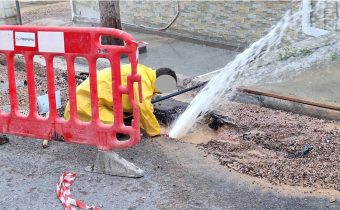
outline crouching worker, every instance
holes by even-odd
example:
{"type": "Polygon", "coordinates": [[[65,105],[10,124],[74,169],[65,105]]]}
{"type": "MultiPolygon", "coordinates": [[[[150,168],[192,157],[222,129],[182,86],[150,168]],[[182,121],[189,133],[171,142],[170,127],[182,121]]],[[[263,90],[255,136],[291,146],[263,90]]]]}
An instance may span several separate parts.
{"type": "MultiPolygon", "coordinates": [[[[161,129],[158,121],[153,112],[154,110],[151,100],[154,95],[160,91],[163,91],[176,88],[177,77],[174,71],[168,68],[162,68],[155,70],[141,64],[138,64],[137,69],[138,74],[140,74],[142,79],[142,93],[143,99],[141,103],[136,99],[139,108],[141,128],[145,130],[146,134],[151,137],[167,133],[161,129]]],[[[112,85],[111,68],[107,68],[97,72],[98,101],[99,117],[102,122],[108,124],[112,124],[114,120],[113,111],[112,85]]],[[[81,121],[91,121],[91,108],[90,85],[89,77],[78,86],[76,90],[77,98],[77,108],[78,116],[81,121]]],[[[121,77],[122,85],[126,87],[127,81],[127,77],[131,72],[131,68],[130,64],[121,66],[121,77]]],[[[123,95],[122,100],[124,113],[132,113],[132,109],[127,95],[123,95]]],[[[68,103],[65,108],[64,119],[70,119],[70,108],[68,103]]],[[[138,91],[138,86],[135,85],[133,90],[138,91]]]]}

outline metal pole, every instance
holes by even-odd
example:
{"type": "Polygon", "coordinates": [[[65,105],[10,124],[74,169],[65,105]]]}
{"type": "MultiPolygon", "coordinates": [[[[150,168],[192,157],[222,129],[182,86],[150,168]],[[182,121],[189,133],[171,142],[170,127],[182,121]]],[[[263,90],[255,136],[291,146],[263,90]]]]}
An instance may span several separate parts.
{"type": "Polygon", "coordinates": [[[20,9],[20,5],[19,0],[15,0],[16,5],[17,15],[18,24],[21,25],[22,25],[22,21],[20,9]]]}
{"type": "Polygon", "coordinates": [[[168,95],[154,99],[150,102],[153,103],[154,103],[165,100],[174,96],[176,96],[192,90],[203,86],[207,84],[210,81],[206,81],[204,82],[192,87],[178,91],[174,93],[172,93],[168,95]]]}

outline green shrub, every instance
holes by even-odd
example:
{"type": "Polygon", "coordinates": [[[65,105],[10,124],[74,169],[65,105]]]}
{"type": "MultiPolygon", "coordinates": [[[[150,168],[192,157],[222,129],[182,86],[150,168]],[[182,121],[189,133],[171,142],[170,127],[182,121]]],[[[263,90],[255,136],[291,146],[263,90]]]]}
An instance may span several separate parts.
{"type": "Polygon", "coordinates": [[[337,53],[335,52],[331,54],[331,60],[334,61],[339,59],[340,57],[340,55],[337,53]]]}
{"type": "Polygon", "coordinates": [[[307,48],[297,48],[285,47],[281,49],[279,53],[279,60],[286,60],[290,58],[291,57],[303,57],[311,54],[313,52],[309,49],[307,48]]]}

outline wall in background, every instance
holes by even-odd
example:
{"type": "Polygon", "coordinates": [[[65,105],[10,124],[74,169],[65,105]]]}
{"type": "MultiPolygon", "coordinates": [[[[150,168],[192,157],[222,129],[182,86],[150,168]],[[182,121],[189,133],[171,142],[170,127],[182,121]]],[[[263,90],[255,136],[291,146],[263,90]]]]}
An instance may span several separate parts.
{"type": "MultiPolygon", "coordinates": [[[[234,46],[245,46],[257,40],[267,33],[276,22],[281,19],[285,12],[291,9],[295,10],[301,6],[301,1],[277,0],[273,1],[253,0],[245,1],[180,1],[179,8],[179,15],[177,19],[167,31],[188,37],[202,40],[222,42],[234,46]]],[[[142,25],[155,28],[165,27],[173,19],[177,12],[177,1],[152,1],[135,0],[131,1],[120,1],[121,18],[122,22],[139,26],[142,25]]],[[[325,29],[336,29],[340,30],[339,16],[340,6],[340,1],[327,1],[321,10],[313,12],[311,22],[313,27],[325,29]]],[[[71,0],[73,3],[74,17],[76,21],[80,21],[99,22],[99,10],[98,1],[93,1],[71,0]]],[[[312,5],[317,4],[313,0],[312,5]]]]}

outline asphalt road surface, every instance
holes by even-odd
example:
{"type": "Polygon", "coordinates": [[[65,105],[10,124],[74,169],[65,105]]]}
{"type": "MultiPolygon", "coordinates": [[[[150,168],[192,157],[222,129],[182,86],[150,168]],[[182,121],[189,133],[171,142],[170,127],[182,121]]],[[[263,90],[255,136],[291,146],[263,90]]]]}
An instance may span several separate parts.
{"type": "Polygon", "coordinates": [[[95,205],[103,209],[262,209],[340,209],[340,205],[336,203],[330,203],[328,198],[320,198],[308,196],[292,196],[269,189],[265,189],[244,178],[240,174],[228,170],[211,157],[206,155],[199,149],[195,145],[164,138],[144,139],[134,148],[117,152],[123,157],[145,170],[145,176],[139,179],[119,177],[84,172],[84,167],[91,164],[94,160],[96,155],[96,148],[53,141],[48,149],[42,149],[40,140],[28,139],[10,136],[10,143],[0,146],[0,173],[1,177],[0,182],[1,195],[0,200],[0,209],[62,209],[61,203],[56,197],[56,186],[59,176],[64,172],[76,172],[78,176],[71,188],[72,197],[84,201],[89,205],[95,205]]]}

